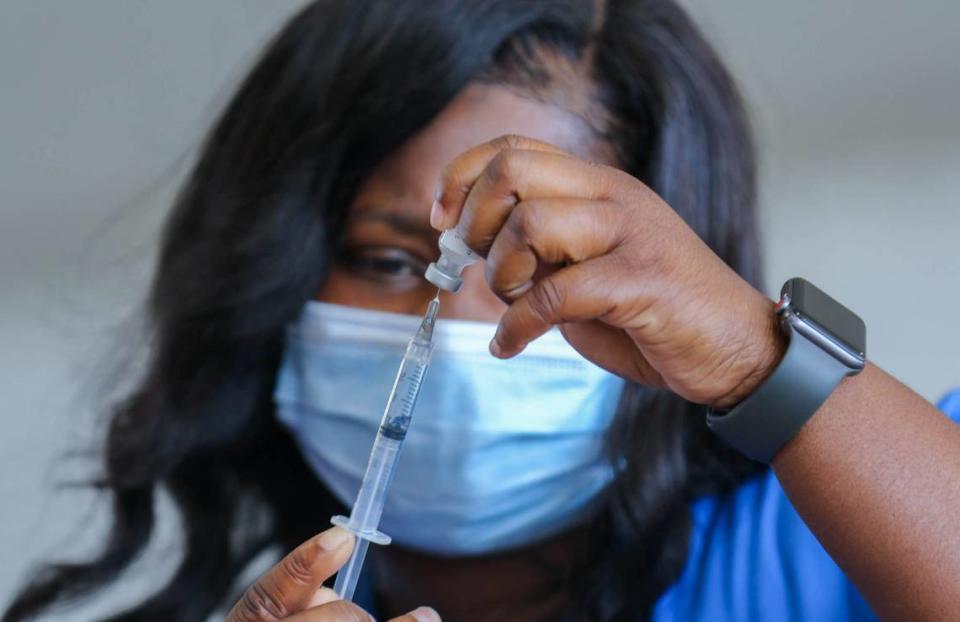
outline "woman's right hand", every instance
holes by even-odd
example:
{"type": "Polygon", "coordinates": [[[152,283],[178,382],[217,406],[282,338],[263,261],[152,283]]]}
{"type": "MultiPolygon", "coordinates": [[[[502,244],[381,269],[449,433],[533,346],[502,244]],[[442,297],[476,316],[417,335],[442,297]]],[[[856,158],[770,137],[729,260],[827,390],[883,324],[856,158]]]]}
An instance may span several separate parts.
{"type": "MultiPolygon", "coordinates": [[[[332,589],[323,587],[322,583],[339,569],[348,559],[353,549],[354,536],[340,527],[333,527],[303,543],[257,580],[255,584],[248,588],[241,599],[229,612],[225,622],[273,622],[283,620],[289,622],[366,622],[374,620],[371,615],[349,601],[340,600],[332,589]]],[[[430,608],[421,607],[390,622],[441,622],[438,614],[430,608]]]]}

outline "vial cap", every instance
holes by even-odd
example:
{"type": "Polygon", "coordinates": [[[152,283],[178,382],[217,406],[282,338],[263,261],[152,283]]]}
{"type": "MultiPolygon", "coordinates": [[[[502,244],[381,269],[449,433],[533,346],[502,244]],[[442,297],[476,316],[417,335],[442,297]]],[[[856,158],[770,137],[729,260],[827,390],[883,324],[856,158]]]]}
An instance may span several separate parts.
{"type": "Polygon", "coordinates": [[[430,282],[444,290],[456,293],[462,285],[462,278],[459,276],[451,275],[441,270],[434,261],[429,265],[425,273],[425,278],[430,282]]]}

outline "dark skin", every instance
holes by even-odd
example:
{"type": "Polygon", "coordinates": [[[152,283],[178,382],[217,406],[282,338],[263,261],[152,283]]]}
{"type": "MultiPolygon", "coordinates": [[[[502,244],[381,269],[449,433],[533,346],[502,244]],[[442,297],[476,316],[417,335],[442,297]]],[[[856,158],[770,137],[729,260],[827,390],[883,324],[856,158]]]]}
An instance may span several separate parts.
{"type": "MultiPolygon", "coordinates": [[[[466,270],[464,286],[457,295],[441,295],[442,316],[497,322],[499,327],[490,352],[506,359],[554,325],[587,359],[630,380],[667,388],[692,401],[724,409],[749,395],[777,366],[786,345],[775,324],[772,302],[729,269],[658,196],[638,180],[617,169],[610,152],[574,113],[492,86],[474,86],[467,89],[422,132],[391,157],[368,179],[352,207],[346,241],[347,255],[317,297],[329,302],[419,315],[436,290],[419,276],[436,254],[436,231],[456,226],[471,247],[487,260],[466,270]]],[[[861,375],[846,379],[802,430],[774,459],[773,469],[801,516],[875,609],[886,619],[943,620],[954,616],[960,592],[960,534],[953,524],[960,512],[960,430],[924,400],[871,363],[861,375]]],[[[549,620],[564,606],[562,594],[548,595],[556,577],[547,568],[576,563],[581,540],[576,531],[526,549],[488,558],[442,559],[389,547],[382,551],[380,589],[391,612],[428,601],[449,619],[549,620]]],[[[294,588],[275,578],[250,589],[282,605],[279,616],[239,605],[228,620],[360,620],[350,604],[311,601],[330,597],[324,590],[308,598],[286,596],[316,589],[346,557],[340,551],[316,574],[283,572],[283,563],[266,576],[295,577],[294,588]]]]}

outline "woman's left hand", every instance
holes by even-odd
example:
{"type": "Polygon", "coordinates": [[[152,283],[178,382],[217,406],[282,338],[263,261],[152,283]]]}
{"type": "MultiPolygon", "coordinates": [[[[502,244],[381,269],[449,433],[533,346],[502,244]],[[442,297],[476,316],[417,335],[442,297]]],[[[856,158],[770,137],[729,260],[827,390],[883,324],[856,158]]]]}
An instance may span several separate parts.
{"type": "Polygon", "coordinates": [[[691,401],[721,408],[730,406],[745,398],[776,367],[784,349],[773,311],[773,303],[727,267],[662,199],[637,179],[620,170],[578,159],[546,143],[509,135],[471,149],[454,160],[443,172],[430,222],[439,230],[455,227],[470,247],[486,257],[486,278],[492,290],[508,304],[490,350],[499,357],[511,357],[556,324],[566,339],[589,360],[629,380],[668,388],[691,401]]]}

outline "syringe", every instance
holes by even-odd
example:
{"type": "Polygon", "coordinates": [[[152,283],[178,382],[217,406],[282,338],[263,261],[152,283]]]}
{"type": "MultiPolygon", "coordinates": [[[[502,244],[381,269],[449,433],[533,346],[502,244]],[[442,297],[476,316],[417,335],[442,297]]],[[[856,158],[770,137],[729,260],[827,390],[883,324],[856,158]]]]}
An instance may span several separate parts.
{"type": "Polygon", "coordinates": [[[431,341],[439,307],[439,300],[436,296],[431,302],[418,330],[408,344],[384,412],[360,489],[349,518],[341,515],[332,517],[331,522],[352,532],[356,537],[355,547],[350,558],[337,574],[334,589],[341,599],[352,600],[369,542],[385,545],[392,539],[378,530],[388,488],[394,473],[399,454],[411,420],[413,410],[430,358],[432,347],[431,341]]]}

